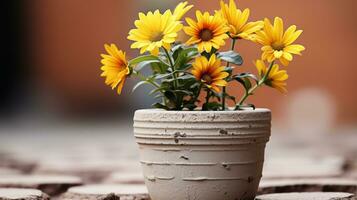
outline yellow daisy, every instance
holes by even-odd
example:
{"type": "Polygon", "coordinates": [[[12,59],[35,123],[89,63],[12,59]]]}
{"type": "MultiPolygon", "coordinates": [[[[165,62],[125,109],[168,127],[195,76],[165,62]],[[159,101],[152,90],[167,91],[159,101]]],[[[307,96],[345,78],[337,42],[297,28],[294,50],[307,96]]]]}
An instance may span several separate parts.
{"type": "Polygon", "coordinates": [[[109,55],[103,54],[101,54],[102,59],[101,62],[103,65],[101,68],[102,72],[103,71],[101,75],[102,77],[106,77],[105,83],[110,86],[113,88],[111,89],[113,89],[117,87],[117,94],[121,94],[122,89],[126,79],[130,72],[131,71],[128,65],[125,52],[122,51],[117,48],[115,44],[110,44],[112,45],[105,44],[104,46],[106,51],[110,54],[109,55]]]}
{"type": "Polygon", "coordinates": [[[286,67],[293,58],[292,54],[301,55],[301,51],[305,50],[304,46],[297,44],[292,44],[301,34],[303,30],[297,30],[295,25],[290,26],[284,33],[283,23],[282,18],[276,17],[274,21],[274,25],[272,25],[268,19],[264,19],[264,27],[262,31],[258,31],[256,37],[257,42],[263,45],[262,49],[263,53],[262,55],[262,59],[271,62],[276,59],[279,59],[281,63],[286,67]]]}
{"type": "Polygon", "coordinates": [[[192,64],[193,68],[191,73],[193,74],[196,79],[197,80],[203,83],[206,87],[215,91],[215,92],[219,92],[220,90],[218,86],[225,86],[228,84],[227,83],[224,79],[229,76],[229,73],[228,73],[224,71],[225,67],[221,65],[221,63],[220,59],[216,58],[216,57],[215,53],[210,57],[209,61],[206,57],[202,56],[196,58],[194,63],[192,64]]]}
{"type": "Polygon", "coordinates": [[[248,8],[243,10],[243,12],[239,9],[237,9],[237,7],[234,1],[235,0],[230,0],[229,5],[225,3],[221,0],[220,4],[221,8],[221,10],[217,12],[220,13],[227,22],[227,23],[230,28],[229,33],[231,38],[252,40],[252,36],[254,35],[256,31],[258,31],[262,29],[264,25],[263,21],[249,22],[247,23],[250,14],[250,10],[248,8]]]}
{"type": "Polygon", "coordinates": [[[190,18],[186,18],[186,22],[190,25],[184,28],[185,33],[191,37],[186,43],[189,45],[196,44],[199,52],[207,51],[205,52],[211,52],[212,47],[217,49],[221,46],[225,45],[225,39],[230,37],[226,34],[229,30],[229,28],[226,24],[224,19],[217,13],[212,16],[207,12],[202,14],[200,11],[196,11],[197,22],[190,18]]]}
{"type": "MultiPolygon", "coordinates": [[[[171,43],[175,42],[178,34],[177,33],[181,30],[183,26],[181,22],[176,20],[177,16],[173,15],[169,9],[163,15],[157,10],[153,13],[148,11],[147,15],[139,12],[139,20],[136,20],[135,23],[136,29],[130,30],[128,38],[130,40],[135,41],[131,46],[131,48],[136,48],[141,49],[140,51],[141,55],[147,51],[154,55],[158,55],[159,51],[159,48],[163,47],[170,50],[171,43]]],[[[182,12],[179,13],[182,14],[182,12]]]]}
{"type": "MultiPolygon", "coordinates": [[[[265,84],[278,90],[283,93],[287,93],[287,92],[286,85],[287,87],[286,80],[288,79],[288,75],[286,71],[287,70],[279,70],[279,66],[278,64],[274,64],[272,67],[271,71],[269,73],[267,78],[265,82],[265,84]]],[[[258,73],[261,78],[264,77],[268,70],[263,60],[257,60],[255,63],[258,73]]]]}
{"type": "Polygon", "coordinates": [[[174,11],[173,15],[174,15],[176,20],[181,20],[181,19],[183,16],[184,15],[194,6],[192,5],[188,5],[187,7],[188,2],[186,1],[187,2],[182,2],[177,5],[174,11]]]}

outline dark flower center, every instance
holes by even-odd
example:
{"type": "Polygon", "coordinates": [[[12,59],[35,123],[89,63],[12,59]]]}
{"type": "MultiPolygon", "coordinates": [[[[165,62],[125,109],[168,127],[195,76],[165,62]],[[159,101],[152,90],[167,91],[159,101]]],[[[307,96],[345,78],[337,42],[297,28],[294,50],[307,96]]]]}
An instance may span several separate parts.
{"type": "Polygon", "coordinates": [[[210,75],[206,74],[204,74],[201,78],[202,81],[208,84],[210,84],[212,81],[212,77],[210,75]]]}
{"type": "Polygon", "coordinates": [[[157,42],[161,40],[162,40],[163,36],[164,36],[162,32],[157,32],[159,33],[154,33],[156,34],[152,35],[151,40],[153,42],[157,42]]]}
{"type": "Polygon", "coordinates": [[[199,35],[202,40],[205,41],[210,41],[213,37],[213,32],[211,30],[207,29],[203,29],[201,30],[199,35]]]}
{"type": "Polygon", "coordinates": [[[285,45],[283,43],[279,42],[273,42],[271,45],[273,49],[279,51],[284,49],[285,45]]]}

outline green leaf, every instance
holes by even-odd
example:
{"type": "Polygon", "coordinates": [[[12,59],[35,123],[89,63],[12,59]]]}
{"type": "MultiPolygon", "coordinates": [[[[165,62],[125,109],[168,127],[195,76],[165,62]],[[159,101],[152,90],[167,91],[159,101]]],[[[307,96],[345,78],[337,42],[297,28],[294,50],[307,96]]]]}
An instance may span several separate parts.
{"type": "Polygon", "coordinates": [[[189,89],[199,88],[200,87],[200,83],[197,82],[195,78],[194,80],[191,81],[193,82],[187,82],[184,87],[186,88],[187,87],[191,88],[189,89]]]}
{"type": "Polygon", "coordinates": [[[149,55],[142,55],[144,56],[140,56],[133,59],[129,61],[129,65],[134,65],[144,61],[154,61],[161,62],[161,61],[157,56],[149,55]]]}
{"type": "Polygon", "coordinates": [[[220,109],[221,104],[217,102],[211,102],[203,104],[202,109],[203,110],[207,111],[211,110],[216,111],[220,109]]]}
{"type": "Polygon", "coordinates": [[[185,63],[180,65],[178,68],[180,70],[186,70],[192,67],[192,64],[191,63],[187,63],[191,60],[187,60],[186,62],[185,60],[185,63]]]}
{"type": "Polygon", "coordinates": [[[193,77],[193,76],[189,74],[187,74],[177,77],[177,80],[187,81],[193,79],[195,79],[195,77],[193,77]]]}
{"type": "Polygon", "coordinates": [[[160,63],[160,61],[156,60],[150,60],[146,61],[143,61],[137,64],[134,69],[136,70],[134,71],[139,71],[143,69],[144,67],[149,66],[153,63],[160,63]]]}
{"type": "Polygon", "coordinates": [[[252,87],[252,85],[250,79],[253,79],[258,85],[259,80],[258,79],[254,74],[248,73],[240,73],[242,74],[235,75],[234,74],[233,79],[237,81],[243,85],[247,92],[251,87],[252,87]]]}
{"type": "Polygon", "coordinates": [[[179,53],[183,50],[182,45],[178,44],[180,45],[174,45],[176,46],[172,47],[171,51],[173,52],[172,55],[172,56],[174,59],[175,61],[178,57],[179,53]]]}
{"type": "Polygon", "coordinates": [[[193,110],[197,107],[195,104],[195,102],[188,101],[184,101],[183,103],[183,107],[188,109],[192,111],[193,110]]]}
{"type": "Polygon", "coordinates": [[[162,99],[164,97],[161,93],[159,94],[154,96],[153,98],[156,99],[162,99]]]}
{"type": "Polygon", "coordinates": [[[150,96],[158,92],[162,91],[162,89],[161,88],[157,88],[152,90],[147,94],[150,96]]]}
{"type": "Polygon", "coordinates": [[[151,67],[153,72],[155,73],[153,74],[164,74],[168,72],[169,67],[170,66],[163,62],[159,62],[157,63],[151,63],[151,67]]]}
{"type": "Polygon", "coordinates": [[[256,81],[257,84],[259,81],[257,77],[253,74],[249,73],[240,73],[242,74],[238,74],[233,77],[246,78],[250,78],[256,81]]]}
{"type": "Polygon", "coordinates": [[[165,97],[172,102],[176,102],[176,97],[174,93],[175,92],[169,91],[165,91],[164,94],[165,97]]]}
{"type": "Polygon", "coordinates": [[[235,96],[232,96],[227,94],[226,97],[227,98],[231,100],[236,104],[236,100],[235,96]]]}
{"type": "Polygon", "coordinates": [[[177,43],[173,45],[171,49],[172,52],[176,52],[177,50],[182,49],[183,45],[181,43],[177,43]]]}
{"type": "Polygon", "coordinates": [[[246,91],[247,91],[252,87],[251,83],[249,79],[245,77],[242,78],[238,77],[234,77],[234,81],[235,80],[242,84],[246,91]]]}
{"type": "Polygon", "coordinates": [[[154,76],[155,80],[164,79],[171,77],[172,77],[173,74],[171,73],[167,73],[169,74],[162,74],[156,75],[154,76]]]}
{"type": "Polygon", "coordinates": [[[137,83],[136,83],[132,89],[132,93],[133,92],[138,88],[141,86],[145,85],[146,84],[151,84],[147,81],[141,81],[137,83]]]}
{"type": "Polygon", "coordinates": [[[160,86],[163,91],[170,90],[173,88],[173,84],[168,82],[163,82],[165,81],[161,82],[161,85],[160,86]]]}
{"type": "Polygon", "coordinates": [[[169,108],[168,107],[164,105],[159,103],[156,103],[152,105],[152,107],[162,109],[168,110],[169,108]]]}
{"type": "Polygon", "coordinates": [[[220,58],[220,59],[230,63],[238,65],[242,65],[243,63],[243,59],[237,52],[231,51],[227,51],[225,52],[221,52],[217,53],[217,57],[220,58]]]}
{"type": "Polygon", "coordinates": [[[198,49],[196,48],[191,48],[190,51],[187,52],[187,56],[191,58],[193,58],[199,55],[198,49]]]}
{"type": "Polygon", "coordinates": [[[185,54],[189,56],[189,57],[194,56],[196,56],[198,53],[198,49],[195,47],[190,47],[188,48],[187,48],[183,50],[182,50],[181,54],[185,54]]]}
{"type": "Polygon", "coordinates": [[[212,54],[205,52],[207,51],[204,51],[200,54],[205,57],[209,60],[211,55],[212,54]]]}
{"type": "Polygon", "coordinates": [[[255,109],[256,108],[254,104],[244,104],[242,105],[236,105],[235,110],[243,110],[245,108],[252,108],[254,111],[255,109]]]}
{"type": "Polygon", "coordinates": [[[193,95],[193,92],[184,90],[174,90],[171,92],[175,92],[174,93],[179,95],[181,94],[186,95],[193,95]]]}
{"type": "Polygon", "coordinates": [[[188,48],[181,50],[178,54],[176,59],[175,57],[175,68],[178,70],[184,70],[192,66],[190,65],[192,64],[187,63],[191,60],[198,55],[199,55],[198,52],[197,48],[191,47],[192,48],[188,48]]]}
{"type": "MultiPolygon", "coordinates": [[[[173,74],[175,73],[177,74],[181,72],[185,72],[186,71],[178,70],[173,71],[175,72],[168,73],[156,75],[155,74],[154,79],[158,80],[161,79],[167,79],[163,81],[170,82],[174,80],[171,78],[169,77],[173,77],[173,74]],[[166,78],[170,78],[171,79],[168,79],[166,78]]],[[[185,80],[190,78],[194,78],[193,77],[192,75],[182,75],[184,76],[180,76],[176,79],[179,80],[185,80]]]]}
{"type": "Polygon", "coordinates": [[[232,73],[234,69],[232,66],[228,66],[230,67],[225,67],[225,71],[231,74],[232,74],[232,73]]]}
{"type": "Polygon", "coordinates": [[[167,106],[169,110],[180,110],[182,109],[181,105],[182,101],[180,104],[180,98],[177,97],[173,91],[169,90],[170,91],[165,91],[164,94],[166,100],[169,100],[166,102],[166,106],[167,106]]]}
{"type": "Polygon", "coordinates": [[[203,51],[201,54],[201,55],[206,57],[208,60],[212,54],[216,54],[218,50],[219,49],[217,49],[213,47],[212,48],[210,52],[203,51]]]}

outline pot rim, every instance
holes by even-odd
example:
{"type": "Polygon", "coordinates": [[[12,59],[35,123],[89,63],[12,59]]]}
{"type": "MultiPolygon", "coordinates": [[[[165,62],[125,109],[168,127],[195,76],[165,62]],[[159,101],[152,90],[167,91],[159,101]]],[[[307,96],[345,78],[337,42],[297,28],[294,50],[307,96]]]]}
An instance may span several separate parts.
{"type": "Polygon", "coordinates": [[[211,111],[169,111],[162,109],[142,109],[135,111],[134,118],[134,127],[139,127],[138,123],[143,122],[158,122],[163,123],[167,122],[174,123],[195,123],[200,122],[213,123],[234,123],[241,122],[239,123],[247,122],[245,123],[254,122],[270,123],[271,117],[271,110],[264,108],[258,108],[254,110],[250,109],[242,110],[211,111]]]}
{"type": "Polygon", "coordinates": [[[247,143],[264,143],[268,141],[270,135],[271,119],[271,113],[269,109],[260,108],[253,110],[238,110],[216,111],[169,111],[162,109],[143,109],[135,111],[134,120],[134,134],[139,144],[155,144],[178,145],[184,144],[189,145],[233,145],[247,143]],[[179,144],[179,140],[185,141],[179,144]]]}
{"type": "Polygon", "coordinates": [[[207,114],[223,114],[242,113],[258,113],[271,112],[271,110],[267,108],[257,108],[253,109],[249,108],[240,110],[235,110],[232,108],[229,109],[231,110],[226,110],[222,111],[222,110],[215,111],[211,111],[193,110],[194,111],[188,110],[168,110],[156,108],[146,108],[142,109],[139,109],[134,112],[147,113],[161,113],[176,114],[174,113],[181,114],[185,113],[190,114],[204,113],[207,114]]]}

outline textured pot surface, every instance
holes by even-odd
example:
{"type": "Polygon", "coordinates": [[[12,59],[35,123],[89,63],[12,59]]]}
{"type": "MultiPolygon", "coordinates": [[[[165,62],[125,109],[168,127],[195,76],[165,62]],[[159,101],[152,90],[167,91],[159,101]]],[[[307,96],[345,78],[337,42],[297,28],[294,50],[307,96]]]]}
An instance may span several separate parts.
{"type": "Polygon", "coordinates": [[[134,133],[140,149],[140,157],[145,177],[145,182],[152,200],[235,200],[254,199],[262,173],[265,145],[270,136],[271,112],[267,109],[261,109],[237,111],[168,111],[157,109],[136,110],[134,118],[134,133]]]}

